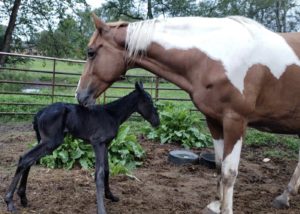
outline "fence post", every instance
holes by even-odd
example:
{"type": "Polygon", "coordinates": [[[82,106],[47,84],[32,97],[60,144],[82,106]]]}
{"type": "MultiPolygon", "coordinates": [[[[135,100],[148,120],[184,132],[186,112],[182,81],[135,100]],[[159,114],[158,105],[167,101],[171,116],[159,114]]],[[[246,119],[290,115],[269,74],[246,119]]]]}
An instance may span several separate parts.
{"type": "Polygon", "coordinates": [[[155,101],[158,101],[159,97],[159,78],[160,77],[156,76],[155,91],[155,101]]]}
{"type": "Polygon", "coordinates": [[[106,104],[106,91],[104,91],[103,96],[103,104],[106,104]]]}
{"type": "Polygon", "coordinates": [[[56,65],[56,59],[54,59],[53,62],[53,69],[52,84],[52,91],[51,95],[52,99],[52,104],[54,101],[54,97],[55,83],[55,79],[56,65]]]}

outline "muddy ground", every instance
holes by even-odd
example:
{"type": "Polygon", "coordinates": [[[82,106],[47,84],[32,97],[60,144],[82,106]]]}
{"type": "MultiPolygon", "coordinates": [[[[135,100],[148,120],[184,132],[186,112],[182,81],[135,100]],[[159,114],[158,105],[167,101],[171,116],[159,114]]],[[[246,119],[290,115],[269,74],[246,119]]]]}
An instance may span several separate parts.
{"type": "MultiPolygon", "coordinates": [[[[167,162],[167,155],[169,151],[178,148],[176,145],[161,145],[157,143],[143,141],[142,145],[147,152],[147,157],[143,166],[132,172],[140,181],[135,180],[123,175],[111,177],[111,188],[114,194],[120,197],[120,202],[114,203],[106,200],[106,208],[108,213],[160,214],[199,213],[210,201],[215,199],[216,193],[216,184],[217,180],[215,170],[198,165],[175,166],[167,162]]],[[[265,157],[263,152],[271,148],[258,148],[245,146],[243,149],[239,175],[235,186],[234,203],[234,213],[300,213],[300,196],[295,196],[291,202],[291,208],[287,210],[276,210],[271,207],[272,199],[279,194],[287,184],[298,162],[294,154],[284,160],[273,158],[268,164],[262,161],[265,157]]],[[[16,195],[15,198],[16,205],[20,213],[59,214],[96,213],[96,206],[95,185],[90,171],[78,170],[69,171],[60,169],[52,170],[35,165],[30,173],[28,185],[29,206],[22,209],[16,195]]],[[[34,135],[30,124],[0,124],[0,213],[7,213],[3,197],[14,172],[18,158],[28,148],[27,144],[34,141],[34,135]]],[[[202,152],[198,149],[197,153],[202,152]]]]}

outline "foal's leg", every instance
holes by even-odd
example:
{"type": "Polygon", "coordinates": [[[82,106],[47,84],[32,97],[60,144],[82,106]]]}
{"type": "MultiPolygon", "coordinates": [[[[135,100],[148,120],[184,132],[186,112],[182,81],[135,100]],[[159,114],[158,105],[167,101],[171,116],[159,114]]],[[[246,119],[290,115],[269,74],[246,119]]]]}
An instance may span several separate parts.
{"type": "Polygon", "coordinates": [[[119,200],[119,198],[113,195],[111,191],[110,192],[109,181],[109,171],[108,154],[108,149],[106,145],[105,148],[105,159],[104,174],[105,174],[104,179],[105,192],[105,196],[106,198],[111,200],[113,202],[118,202],[119,200]]]}
{"type": "Polygon", "coordinates": [[[272,204],[274,207],[280,209],[287,208],[290,206],[289,201],[291,195],[295,195],[299,192],[298,191],[300,184],[300,149],[299,151],[299,156],[298,163],[295,170],[293,175],[287,187],[281,195],[275,198],[272,204]]]}
{"type": "MultiPolygon", "coordinates": [[[[7,205],[8,211],[12,211],[11,212],[16,210],[13,203],[13,195],[15,191],[21,177],[28,169],[28,174],[29,172],[29,168],[39,159],[44,156],[49,154],[54,150],[63,142],[63,138],[62,138],[58,141],[43,141],[32,149],[22,156],[21,156],[13,179],[9,187],[5,197],[5,201],[7,205]]],[[[25,183],[25,176],[27,181],[27,177],[25,174],[24,181],[25,183]]]]}
{"type": "Polygon", "coordinates": [[[17,191],[18,196],[19,194],[21,205],[24,207],[26,207],[28,202],[26,195],[27,181],[27,180],[29,173],[31,167],[29,166],[24,172],[21,179],[19,187],[17,191]]]}
{"type": "Polygon", "coordinates": [[[97,201],[97,214],[104,214],[106,213],[104,205],[104,179],[105,175],[104,171],[105,165],[105,146],[106,146],[104,142],[100,143],[93,143],[93,147],[95,152],[96,158],[96,169],[95,178],[97,193],[96,191],[97,201]]]}
{"type": "MultiPolygon", "coordinates": [[[[28,167],[24,172],[21,179],[20,184],[18,188],[17,193],[19,195],[21,204],[24,207],[26,207],[28,201],[26,195],[27,181],[30,170],[31,167],[28,167]]],[[[38,143],[39,144],[40,144],[41,138],[40,132],[38,128],[38,121],[37,114],[34,119],[34,120],[33,124],[36,135],[36,136],[38,143]]]]}

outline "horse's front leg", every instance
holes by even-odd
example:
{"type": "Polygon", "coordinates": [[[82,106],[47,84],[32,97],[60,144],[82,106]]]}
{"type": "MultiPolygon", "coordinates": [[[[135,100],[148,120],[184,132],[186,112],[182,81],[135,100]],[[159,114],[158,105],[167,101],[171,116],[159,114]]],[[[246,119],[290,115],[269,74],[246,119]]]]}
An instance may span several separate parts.
{"type": "Polygon", "coordinates": [[[102,143],[93,143],[93,147],[95,152],[96,160],[96,166],[95,179],[96,185],[97,209],[97,214],[106,214],[105,208],[104,205],[104,180],[105,172],[104,174],[105,162],[105,146],[106,146],[104,142],[100,142],[102,143]]]}
{"type": "Polygon", "coordinates": [[[298,191],[300,184],[300,149],[299,151],[299,156],[298,163],[291,179],[287,187],[281,195],[275,198],[272,204],[275,208],[280,209],[287,208],[290,206],[289,202],[290,198],[292,195],[296,195],[298,192],[298,191]]]}
{"type": "Polygon", "coordinates": [[[111,200],[113,202],[118,202],[119,200],[119,198],[113,195],[111,191],[110,192],[109,181],[109,168],[108,153],[108,149],[107,147],[109,146],[106,146],[105,149],[105,166],[104,171],[105,175],[104,179],[105,191],[105,196],[106,198],[111,200]]]}
{"type": "MultiPolygon", "coordinates": [[[[223,121],[224,144],[223,151],[223,157],[221,167],[221,178],[219,184],[220,197],[220,201],[215,201],[208,205],[206,210],[210,213],[218,213],[229,214],[233,213],[233,190],[236,178],[238,173],[238,169],[240,158],[240,154],[242,145],[242,141],[245,130],[246,125],[243,119],[237,115],[230,113],[223,121]]],[[[213,143],[217,143],[220,146],[215,146],[216,152],[216,160],[219,155],[222,148],[221,143],[223,142],[220,140],[213,143]]]]}
{"type": "Polygon", "coordinates": [[[213,139],[212,138],[213,142],[215,154],[215,159],[217,170],[218,175],[218,179],[217,192],[219,192],[218,198],[219,200],[211,202],[203,211],[203,213],[220,213],[220,208],[221,206],[220,201],[222,201],[223,195],[223,190],[221,180],[221,170],[223,157],[224,149],[224,143],[223,126],[217,121],[209,117],[206,117],[207,124],[213,139]]]}

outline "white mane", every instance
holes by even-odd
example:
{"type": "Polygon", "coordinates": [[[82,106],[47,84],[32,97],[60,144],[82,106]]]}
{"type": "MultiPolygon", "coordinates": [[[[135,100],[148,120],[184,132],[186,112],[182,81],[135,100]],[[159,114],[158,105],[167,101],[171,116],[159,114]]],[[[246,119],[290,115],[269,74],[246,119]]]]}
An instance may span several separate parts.
{"type": "Polygon", "coordinates": [[[152,19],[154,20],[150,20],[132,23],[129,24],[127,30],[126,42],[126,46],[128,53],[130,57],[136,57],[139,52],[144,52],[150,44],[152,41],[153,33],[155,28],[155,24],[157,20],[158,19],[152,19]]]}
{"type": "MultiPolygon", "coordinates": [[[[215,18],[193,17],[181,17],[165,19],[155,19],[137,22],[131,23],[128,25],[126,39],[126,46],[128,53],[129,57],[136,57],[139,52],[145,52],[153,40],[153,36],[155,31],[156,25],[160,24],[167,30],[171,28],[177,29],[175,28],[181,29],[184,31],[189,29],[184,29],[183,25],[190,26],[195,25],[195,27],[199,27],[199,25],[197,22],[202,23],[201,25],[205,28],[206,27],[211,28],[210,24],[210,21],[215,22],[214,20],[219,20],[219,23],[221,20],[228,19],[233,20],[249,30],[251,34],[255,32],[251,32],[251,27],[265,28],[264,26],[253,20],[249,19],[245,17],[237,16],[230,16],[226,18],[215,18]],[[203,25],[203,21],[208,23],[203,25]],[[176,28],[176,23],[178,25],[176,28]]],[[[203,29],[204,33],[207,29],[203,29]]]]}

